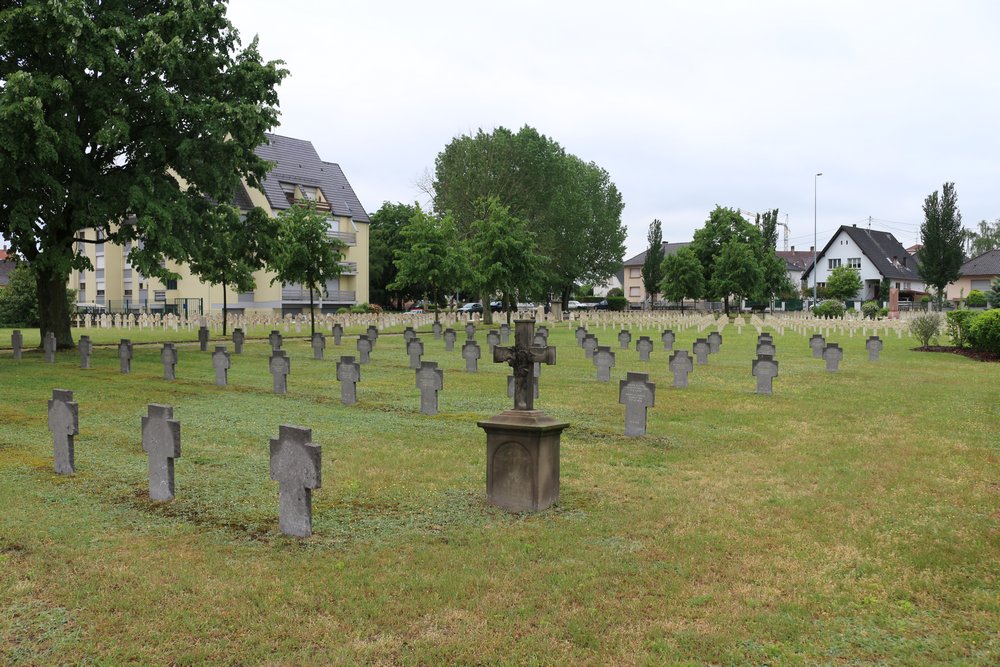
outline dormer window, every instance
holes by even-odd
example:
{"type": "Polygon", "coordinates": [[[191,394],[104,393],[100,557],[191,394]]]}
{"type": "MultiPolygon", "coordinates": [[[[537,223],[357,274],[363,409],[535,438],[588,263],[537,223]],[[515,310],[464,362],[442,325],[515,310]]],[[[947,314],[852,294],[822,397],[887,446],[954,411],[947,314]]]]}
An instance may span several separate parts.
{"type": "Polygon", "coordinates": [[[295,185],[290,183],[280,182],[279,181],[279,185],[286,198],[287,202],[290,204],[294,204],[295,198],[295,185]]]}

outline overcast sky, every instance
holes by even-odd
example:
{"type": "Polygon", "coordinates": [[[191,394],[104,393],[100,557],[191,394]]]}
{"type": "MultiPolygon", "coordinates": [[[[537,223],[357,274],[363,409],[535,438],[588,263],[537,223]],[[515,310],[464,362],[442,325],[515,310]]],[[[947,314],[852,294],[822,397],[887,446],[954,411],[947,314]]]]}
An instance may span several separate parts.
{"type": "Polygon", "coordinates": [[[502,126],[515,129],[527,124],[558,141],[566,150],[607,170],[623,195],[627,258],[645,249],[648,223],[659,217],[666,241],[688,241],[716,204],[755,212],[777,207],[790,227],[790,245],[808,250],[813,240],[814,176],[818,171],[818,227],[821,247],[838,225],[855,223],[893,232],[905,246],[918,241],[924,197],[954,180],[965,226],[1000,218],[1000,39],[1000,2],[867,1],[597,2],[506,2],[231,0],[229,14],[245,43],[258,34],[264,58],[284,60],[291,73],[279,90],[282,115],[279,133],[312,141],[323,159],[339,163],[368,211],[373,212],[385,201],[425,200],[416,183],[452,137],[502,126]]]}

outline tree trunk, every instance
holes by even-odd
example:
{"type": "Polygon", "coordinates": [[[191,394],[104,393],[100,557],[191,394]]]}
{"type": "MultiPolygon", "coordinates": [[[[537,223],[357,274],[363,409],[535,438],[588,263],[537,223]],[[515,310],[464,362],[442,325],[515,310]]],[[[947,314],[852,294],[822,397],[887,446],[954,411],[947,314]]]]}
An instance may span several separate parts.
{"type": "Polygon", "coordinates": [[[222,282],[223,300],[223,310],[222,308],[223,320],[222,326],[223,330],[222,332],[224,339],[227,335],[227,303],[226,286],[226,282],[224,281],[222,282]]]}
{"type": "Polygon", "coordinates": [[[310,308],[311,330],[311,335],[315,335],[315,321],[314,298],[314,292],[312,286],[310,286],[309,295],[310,293],[310,308]]]}
{"type": "Polygon", "coordinates": [[[493,323],[492,312],[491,304],[487,296],[482,296],[481,300],[483,307],[483,324],[487,325],[491,325],[493,323]]]}
{"type": "Polygon", "coordinates": [[[561,306],[564,312],[568,312],[569,308],[568,304],[571,291],[571,287],[567,287],[562,288],[561,295],[561,306]]]}
{"type": "Polygon", "coordinates": [[[729,313],[729,297],[727,294],[724,298],[724,312],[728,319],[729,313]]]}
{"type": "Polygon", "coordinates": [[[39,320],[40,348],[47,332],[55,333],[58,348],[64,349],[71,348],[75,346],[71,331],[69,310],[67,299],[67,284],[69,277],[68,273],[64,273],[43,265],[37,265],[35,269],[39,320]]]}

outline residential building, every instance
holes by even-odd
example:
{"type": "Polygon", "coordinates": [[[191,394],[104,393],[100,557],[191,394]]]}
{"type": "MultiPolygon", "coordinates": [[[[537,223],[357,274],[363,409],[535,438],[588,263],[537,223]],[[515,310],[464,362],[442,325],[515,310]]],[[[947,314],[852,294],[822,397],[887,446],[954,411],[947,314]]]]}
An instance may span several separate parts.
{"type": "Polygon", "coordinates": [[[789,281],[798,289],[802,283],[802,277],[806,267],[812,263],[814,247],[810,247],[808,251],[796,250],[794,245],[791,249],[787,251],[775,251],[776,256],[784,260],[789,281]]]}
{"type": "MultiPolygon", "coordinates": [[[[926,293],[924,284],[917,271],[917,262],[891,233],[861,228],[853,225],[840,227],[830,240],[817,255],[816,279],[819,286],[824,286],[831,272],[837,267],[846,266],[857,270],[862,280],[862,289],[856,298],[860,300],[888,300],[888,295],[879,293],[883,278],[889,278],[891,288],[898,288],[901,301],[911,301],[926,293]]],[[[811,259],[802,274],[802,280],[810,289],[813,284],[813,267],[811,259]]]]}
{"type": "MultiPolygon", "coordinates": [[[[622,288],[625,297],[633,307],[639,307],[648,300],[642,278],[642,268],[646,258],[646,251],[624,261],[623,267],[622,288]]],[[[673,254],[682,248],[689,246],[691,242],[680,242],[676,243],[662,242],[664,256],[673,254]]]]}
{"type": "MultiPolygon", "coordinates": [[[[346,245],[342,276],[327,283],[327,295],[315,294],[316,305],[324,312],[368,301],[369,218],[338,164],[322,161],[311,142],[268,133],[266,143],[255,150],[259,156],[275,164],[258,189],[241,184],[234,196],[234,204],[244,212],[257,205],[273,217],[300,200],[315,201],[317,209],[327,215],[331,236],[342,240],[346,245]]],[[[178,279],[166,281],[141,275],[128,264],[129,244],[123,247],[101,242],[100,232],[92,229],[80,235],[97,243],[78,243],[78,252],[89,257],[95,270],[74,272],[70,279],[70,287],[78,290],[77,305],[103,308],[112,311],[140,310],[182,312],[191,315],[207,312],[221,312],[223,305],[222,285],[209,285],[192,274],[187,266],[168,262],[165,266],[179,275],[178,279]]],[[[299,285],[270,284],[274,274],[268,270],[255,273],[256,290],[240,294],[229,288],[226,295],[227,307],[234,312],[281,314],[296,314],[308,309],[309,293],[299,285]]]]}
{"type": "Polygon", "coordinates": [[[987,293],[992,289],[992,281],[1000,277],[1000,249],[993,249],[971,259],[963,264],[960,270],[960,278],[946,287],[947,299],[957,302],[967,297],[971,290],[978,290],[987,293]]]}

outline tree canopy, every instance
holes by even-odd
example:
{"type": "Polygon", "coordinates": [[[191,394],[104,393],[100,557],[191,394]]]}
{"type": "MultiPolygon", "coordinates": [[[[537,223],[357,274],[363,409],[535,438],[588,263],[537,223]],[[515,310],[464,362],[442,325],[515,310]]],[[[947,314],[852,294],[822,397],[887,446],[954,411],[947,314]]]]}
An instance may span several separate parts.
{"type": "Polygon", "coordinates": [[[704,294],[705,290],[703,270],[696,256],[690,247],[683,247],[663,259],[662,266],[663,277],[660,290],[668,300],[680,303],[682,312],[684,299],[699,299],[704,294]]]}
{"type": "Polygon", "coordinates": [[[391,202],[385,201],[375,214],[370,215],[369,288],[372,302],[390,306],[394,301],[396,309],[402,309],[403,300],[419,296],[418,292],[408,287],[390,288],[399,273],[395,263],[396,253],[404,248],[404,239],[402,231],[417,212],[417,205],[391,202]]]}
{"type": "Polygon", "coordinates": [[[238,34],[227,18],[224,0],[162,0],[158,2],[80,0],[68,2],[22,0],[0,10],[0,232],[32,266],[38,286],[40,332],[53,331],[61,347],[73,346],[66,296],[70,270],[90,268],[87,259],[75,251],[74,239],[82,229],[101,229],[110,243],[135,242],[128,261],[144,275],[168,277],[161,260],[191,261],[205,234],[205,215],[230,200],[241,178],[256,187],[269,165],[253,152],[278,119],[276,87],[287,73],[278,61],[263,63],[255,40],[242,49],[238,34]]]}
{"type": "Polygon", "coordinates": [[[858,270],[845,266],[838,266],[832,270],[827,279],[824,293],[826,298],[844,301],[856,298],[863,287],[863,283],[858,270]]]}
{"type": "Polygon", "coordinates": [[[647,236],[647,250],[641,272],[644,288],[650,300],[650,305],[654,304],[656,295],[660,292],[661,283],[663,278],[663,266],[664,252],[662,242],[662,222],[655,218],[650,225],[647,236]]]}
{"type": "Polygon", "coordinates": [[[1000,249],[1000,219],[991,223],[985,220],[979,222],[976,230],[963,230],[963,234],[964,250],[969,258],[976,257],[991,250],[1000,249]]]}
{"type": "Polygon", "coordinates": [[[460,239],[454,220],[449,214],[439,218],[422,211],[417,205],[409,222],[401,231],[403,243],[395,252],[395,265],[398,272],[395,279],[387,288],[393,290],[413,289],[429,298],[434,304],[437,319],[437,304],[448,294],[454,293],[468,279],[469,273],[468,257],[463,243],[460,239]]]}
{"type": "Polygon", "coordinates": [[[763,241],[759,229],[748,221],[735,209],[716,206],[703,226],[695,232],[691,247],[703,269],[705,290],[704,297],[724,300],[727,315],[729,313],[729,295],[739,295],[747,298],[761,293],[763,274],[761,263],[763,241]],[[726,257],[721,258],[726,249],[726,257]]]}
{"type": "Polygon", "coordinates": [[[925,219],[920,228],[922,246],[918,253],[919,258],[918,271],[925,283],[937,289],[937,300],[940,307],[943,300],[945,286],[959,277],[961,265],[964,261],[962,243],[964,236],[954,183],[943,184],[941,194],[936,190],[926,198],[923,207],[925,219]]]}

